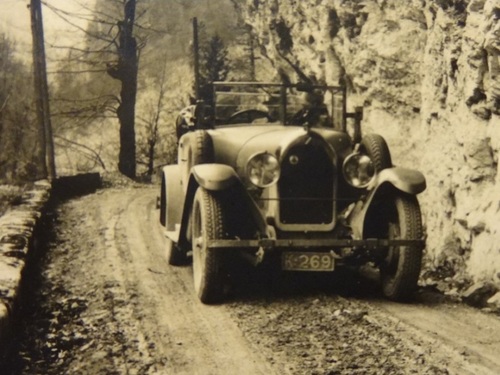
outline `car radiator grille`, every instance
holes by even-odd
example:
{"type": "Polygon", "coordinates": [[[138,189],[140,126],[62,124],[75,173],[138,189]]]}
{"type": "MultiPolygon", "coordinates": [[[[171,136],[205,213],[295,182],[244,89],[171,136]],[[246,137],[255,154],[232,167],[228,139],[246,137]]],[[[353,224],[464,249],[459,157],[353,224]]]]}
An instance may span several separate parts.
{"type": "Polygon", "coordinates": [[[329,155],[320,140],[309,138],[306,143],[292,147],[284,157],[281,168],[281,175],[278,185],[280,222],[284,224],[325,224],[332,223],[333,218],[335,167],[329,155]]]}

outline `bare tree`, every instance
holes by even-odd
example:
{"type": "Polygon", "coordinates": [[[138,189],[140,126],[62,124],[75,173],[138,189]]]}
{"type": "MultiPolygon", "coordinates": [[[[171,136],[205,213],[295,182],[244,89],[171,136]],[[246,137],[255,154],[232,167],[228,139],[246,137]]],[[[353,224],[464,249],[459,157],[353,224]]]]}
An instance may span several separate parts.
{"type": "Polygon", "coordinates": [[[147,113],[150,115],[146,118],[141,119],[145,126],[145,142],[140,142],[138,153],[138,162],[146,164],[146,175],[150,177],[154,171],[154,164],[156,152],[156,147],[160,139],[160,131],[159,133],[161,115],[164,105],[165,95],[167,90],[166,83],[166,64],[164,63],[162,67],[158,82],[157,99],[152,108],[147,113]]]}
{"type": "Polygon", "coordinates": [[[36,123],[34,117],[33,100],[33,80],[28,67],[15,57],[15,44],[8,39],[5,35],[0,33],[0,183],[15,183],[44,178],[48,175],[39,169],[41,165],[45,166],[44,159],[40,160],[39,145],[36,123]]]}
{"type": "Polygon", "coordinates": [[[170,124],[186,98],[192,93],[192,70],[185,69],[189,63],[189,43],[192,36],[189,20],[198,14],[208,21],[211,36],[218,31],[224,39],[233,37],[233,33],[219,21],[232,22],[230,17],[220,11],[219,4],[226,3],[224,10],[232,6],[229,0],[218,0],[209,6],[204,2],[193,0],[178,1],[152,0],[97,0],[95,8],[87,9],[87,13],[69,13],[45,4],[50,9],[87,38],[84,45],[51,46],[55,48],[65,49],[67,53],[57,69],[57,95],[53,99],[56,122],[55,128],[59,136],[85,144],[97,150],[102,139],[92,135],[101,129],[110,134],[105,127],[115,127],[107,118],[119,118],[120,144],[113,138],[107,142],[100,155],[107,165],[114,165],[108,157],[114,157],[115,150],[119,150],[118,167],[121,172],[130,177],[151,169],[147,154],[157,159],[171,160],[170,124]],[[147,84],[151,77],[158,77],[155,82],[161,81],[159,73],[162,68],[157,62],[164,60],[169,66],[164,86],[147,84]],[[181,72],[178,80],[172,72],[174,70],[181,72]],[[82,27],[81,20],[87,20],[88,26],[82,27]],[[87,137],[94,137],[87,143],[83,141],[87,137]]]}
{"type": "Polygon", "coordinates": [[[111,76],[121,82],[120,101],[117,111],[118,118],[120,123],[120,147],[118,168],[121,173],[130,178],[135,178],[136,172],[136,165],[135,156],[136,152],[135,133],[135,109],[137,90],[138,60],[138,54],[137,43],[133,33],[134,24],[135,22],[136,0],[126,0],[124,3],[124,19],[118,22],[118,41],[116,45],[118,56],[118,61],[108,65],[107,73],[111,76]]]}
{"type": "MultiPolygon", "coordinates": [[[[53,46],[67,51],[66,58],[61,61],[57,72],[58,94],[54,101],[58,104],[55,114],[59,119],[59,124],[64,123],[64,117],[73,119],[65,122],[82,126],[90,125],[96,120],[103,119],[110,116],[117,116],[119,123],[119,141],[118,168],[121,173],[131,178],[135,178],[136,170],[135,109],[138,83],[139,53],[144,44],[136,41],[135,28],[141,28],[137,24],[136,8],[137,0],[99,0],[93,9],[87,8],[87,13],[70,13],[46,4],[53,12],[85,37],[85,45],[53,46]],[[115,85],[103,78],[104,73],[116,80],[119,84],[115,85]],[[87,27],[81,26],[81,21],[87,21],[87,27]],[[83,85],[86,89],[82,90],[83,85]]],[[[76,127],[75,132],[80,133],[76,127]]]]}

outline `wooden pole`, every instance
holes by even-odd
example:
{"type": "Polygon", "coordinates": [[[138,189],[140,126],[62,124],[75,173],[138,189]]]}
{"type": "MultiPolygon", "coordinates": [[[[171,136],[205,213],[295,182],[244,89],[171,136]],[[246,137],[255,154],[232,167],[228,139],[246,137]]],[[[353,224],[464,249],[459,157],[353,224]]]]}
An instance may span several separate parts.
{"type": "Polygon", "coordinates": [[[250,57],[250,80],[252,81],[256,81],[256,69],[255,60],[256,60],[254,48],[254,38],[251,31],[251,27],[248,28],[248,29],[250,57]]]}
{"type": "Polygon", "coordinates": [[[35,95],[40,145],[38,154],[40,161],[43,177],[47,177],[51,180],[56,179],[55,155],[50,114],[50,109],[48,87],[46,67],[46,60],[44,44],[44,36],[41,4],[41,0],[31,0],[30,6],[31,14],[31,23],[33,43],[33,55],[34,75],[35,95]]]}
{"type": "Polygon", "coordinates": [[[197,19],[195,16],[193,19],[193,45],[194,65],[195,87],[195,97],[198,101],[199,97],[200,82],[199,61],[199,49],[198,28],[198,24],[197,19]]]}
{"type": "Polygon", "coordinates": [[[30,7],[32,38],[33,71],[34,77],[35,104],[36,108],[38,136],[37,159],[38,167],[40,171],[38,177],[43,178],[47,178],[48,174],[46,160],[45,161],[46,153],[45,133],[43,115],[43,108],[42,99],[40,91],[41,84],[40,71],[38,67],[39,56],[38,43],[38,22],[37,20],[38,14],[36,10],[36,2],[32,0],[30,7]]]}

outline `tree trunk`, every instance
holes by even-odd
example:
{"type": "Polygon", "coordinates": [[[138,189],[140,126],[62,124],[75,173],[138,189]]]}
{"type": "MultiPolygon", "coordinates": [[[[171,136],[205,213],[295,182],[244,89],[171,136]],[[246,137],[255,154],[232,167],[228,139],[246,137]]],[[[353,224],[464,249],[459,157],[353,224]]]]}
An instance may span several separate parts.
{"type": "Polygon", "coordinates": [[[120,104],[117,110],[117,113],[120,124],[120,144],[118,168],[121,173],[130,178],[135,178],[136,174],[136,153],[135,130],[135,110],[137,87],[138,59],[137,54],[137,44],[133,34],[133,29],[135,18],[136,0],[127,0],[124,5],[124,20],[118,23],[119,30],[118,41],[118,63],[109,66],[107,71],[110,76],[121,81],[120,104]]]}
{"type": "Polygon", "coordinates": [[[130,178],[135,178],[136,174],[136,154],[135,131],[135,109],[137,85],[137,67],[136,62],[134,62],[135,68],[130,65],[130,73],[124,77],[122,81],[121,96],[121,103],[117,110],[117,113],[120,124],[120,147],[118,168],[121,173],[130,178]]]}
{"type": "Polygon", "coordinates": [[[154,159],[156,142],[153,138],[148,141],[148,159],[147,174],[150,178],[153,174],[154,170],[154,159]]]}

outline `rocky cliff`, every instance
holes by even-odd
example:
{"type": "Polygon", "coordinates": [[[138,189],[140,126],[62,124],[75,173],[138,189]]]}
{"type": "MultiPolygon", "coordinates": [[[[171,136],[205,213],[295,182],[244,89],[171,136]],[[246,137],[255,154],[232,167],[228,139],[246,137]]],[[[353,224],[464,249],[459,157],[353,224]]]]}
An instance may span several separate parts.
{"type": "Polygon", "coordinates": [[[263,54],[272,61],[276,71],[295,80],[297,70],[333,85],[345,73],[351,97],[350,105],[363,105],[365,109],[364,132],[377,132],[387,139],[394,161],[399,165],[420,169],[426,176],[429,188],[420,197],[427,230],[426,274],[436,271],[454,287],[463,288],[472,282],[483,281],[500,284],[500,176],[498,172],[498,159],[500,148],[500,0],[418,0],[398,1],[376,0],[247,0],[240,3],[240,10],[257,37],[263,54]]]}

